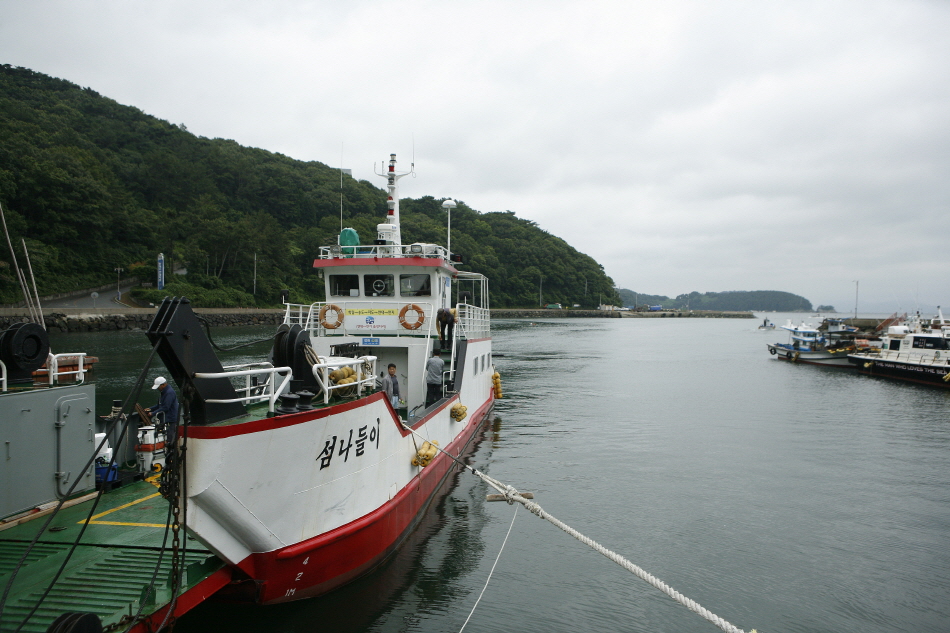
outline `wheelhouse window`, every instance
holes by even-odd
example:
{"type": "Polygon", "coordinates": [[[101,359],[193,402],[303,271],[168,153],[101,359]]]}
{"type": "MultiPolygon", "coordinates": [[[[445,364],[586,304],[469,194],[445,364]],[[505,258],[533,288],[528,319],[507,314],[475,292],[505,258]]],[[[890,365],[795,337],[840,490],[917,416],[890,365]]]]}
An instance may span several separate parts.
{"type": "Polygon", "coordinates": [[[407,297],[431,296],[431,280],[429,274],[404,274],[400,276],[400,296],[407,297]]]}
{"type": "Polygon", "coordinates": [[[395,295],[395,288],[394,275],[388,274],[378,274],[372,275],[368,274],[363,276],[364,287],[366,296],[378,297],[383,296],[390,297],[395,295]]]}
{"type": "Polygon", "coordinates": [[[329,292],[330,296],[339,297],[359,297],[359,276],[354,274],[341,275],[341,274],[329,275],[329,292]]]}
{"type": "Polygon", "coordinates": [[[944,339],[936,337],[914,337],[913,344],[913,348],[922,349],[931,349],[942,350],[947,349],[947,341],[944,339]]]}

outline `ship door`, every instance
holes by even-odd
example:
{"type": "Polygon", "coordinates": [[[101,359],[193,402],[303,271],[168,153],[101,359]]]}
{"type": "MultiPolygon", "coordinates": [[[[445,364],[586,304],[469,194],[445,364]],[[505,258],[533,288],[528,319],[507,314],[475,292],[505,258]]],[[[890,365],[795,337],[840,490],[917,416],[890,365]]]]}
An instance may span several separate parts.
{"type": "Polygon", "coordinates": [[[396,367],[396,376],[399,392],[399,399],[404,402],[395,407],[401,418],[406,419],[408,409],[412,407],[413,396],[410,392],[411,378],[412,377],[408,361],[408,350],[404,348],[381,348],[378,353],[377,368],[379,384],[388,374],[388,366],[393,363],[396,367]]]}

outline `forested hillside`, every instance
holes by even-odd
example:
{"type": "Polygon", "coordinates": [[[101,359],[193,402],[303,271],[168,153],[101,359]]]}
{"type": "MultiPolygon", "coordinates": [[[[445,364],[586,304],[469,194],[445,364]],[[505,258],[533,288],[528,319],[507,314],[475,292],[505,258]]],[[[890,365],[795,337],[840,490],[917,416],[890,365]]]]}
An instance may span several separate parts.
{"type": "MultiPolygon", "coordinates": [[[[299,161],[261,149],[243,147],[232,141],[194,136],[185,129],[99,95],[96,91],[25,69],[0,65],[0,199],[21,266],[20,238],[25,237],[40,294],[67,292],[116,281],[116,267],[142,279],[154,279],[156,254],[161,253],[187,276],[168,275],[167,294],[185,294],[206,307],[278,305],[281,289],[290,288],[292,301],[305,302],[324,298],[312,266],[318,247],[335,243],[340,226],[341,192],[344,224],[357,230],[363,243],[371,243],[386,211],[384,191],[371,183],[343,175],[323,163],[299,161]],[[256,295],[252,295],[256,257],[256,295]]],[[[493,307],[532,307],[538,305],[538,281],[543,274],[544,301],[595,306],[600,295],[608,303],[620,303],[612,282],[598,263],[536,225],[509,212],[481,213],[460,202],[452,217],[452,249],[466,257],[464,269],[486,274],[491,281],[493,307]]],[[[402,199],[401,204],[403,241],[445,243],[446,218],[439,198],[402,199]]],[[[23,299],[11,269],[7,247],[0,250],[0,304],[23,299]]]]}
{"type": "Polygon", "coordinates": [[[663,296],[639,294],[627,289],[620,289],[619,293],[625,306],[661,305],[665,308],[678,309],[737,311],[776,311],[781,312],[812,311],[812,304],[805,298],[791,293],[779,291],[736,291],[681,294],[673,299],[663,296]]]}

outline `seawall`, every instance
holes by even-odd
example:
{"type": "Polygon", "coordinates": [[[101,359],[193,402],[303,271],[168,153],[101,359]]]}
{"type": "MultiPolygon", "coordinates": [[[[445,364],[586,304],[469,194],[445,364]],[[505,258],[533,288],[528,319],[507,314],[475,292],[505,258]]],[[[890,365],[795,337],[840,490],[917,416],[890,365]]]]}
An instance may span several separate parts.
{"type": "Polygon", "coordinates": [[[756,318],[754,314],[750,312],[713,311],[702,311],[698,310],[686,311],[664,311],[648,312],[563,309],[491,309],[492,318],[653,318],[756,318]]]}
{"type": "MultiPolygon", "coordinates": [[[[44,313],[44,321],[48,331],[52,333],[71,332],[106,331],[133,329],[146,329],[155,315],[156,308],[131,308],[111,307],[98,309],[68,308],[53,309],[48,313],[44,313]]],[[[229,309],[195,308],[195,313],[213,326],[276,325],[283,321],[284,309],[249,309],[235,308],[229,309]]],[[[29,321],[27,310],[16,308],[2,308],[0,312],[0,329],[4,329],[17,322],[29,321]]]]}
{"type": "MultiPolygon", "coordinates": [[[[156,308],[125,308],[117,306],[97,309],[79,308],[58,308],[44,314],[44,321],[50,333],[146,329],[156,312],[156,308]]],[[[492,318],[519,318],[530,319],[553,318],[756,318],[751,312],[690,311],[639,312],[625,311],[528,309],[491,309],[492,318]]],[[[194,308],[195,313],[213,326],[276,325],[281,323],[285,312],[281,309],[261,309],[239,308],[222,309],[208,308],[194,308]]],[[[28,312],[22,308],[0,308],[0,330],[5,329],[15,322],[29,322],[28,312]]]]}

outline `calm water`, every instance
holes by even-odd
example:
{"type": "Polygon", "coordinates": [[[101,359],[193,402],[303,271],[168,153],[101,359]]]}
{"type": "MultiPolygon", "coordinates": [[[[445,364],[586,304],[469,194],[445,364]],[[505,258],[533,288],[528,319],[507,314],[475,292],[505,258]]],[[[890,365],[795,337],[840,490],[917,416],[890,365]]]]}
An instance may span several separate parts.
{"type": "MultiPolygon", "coordinates": [[[[472,460],[475,467],[536,496],[546,511],[624,556],[735,625],[764,632],[950,632],[950,393],[921,386],[896,384],[833,369],[786,364],[769,357],[765,343],[785,340],[781,333],[758,331],[754,320],[633,319],[495,321],[494,334],[505,395],[472,460]]],[[[570,631],[714,632],[718,629],[543,520],[505,503],[485,503],[486,488],[474,476],[466,473],[395,558],[376,573],[324,598],[275,607],[205,604],[184,618],[176,631],[396,632],[458,632],[479,595],[515,513],[514,528],[484,596],[466,632],[570,631]]],[[[143,333],[63,335],[54,341],[56,351],[85,349],[99,356],[100,409],[127,391],[149,350],[143,333]]],[[[221,346],[252,340],[269,332],[254,328],[215,329],[221,346]]],[[[236,356],[264,353],[266,344],[236,356]]],[[[151,391],[140,401],[151,404],[151,391]]]]}

